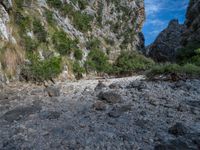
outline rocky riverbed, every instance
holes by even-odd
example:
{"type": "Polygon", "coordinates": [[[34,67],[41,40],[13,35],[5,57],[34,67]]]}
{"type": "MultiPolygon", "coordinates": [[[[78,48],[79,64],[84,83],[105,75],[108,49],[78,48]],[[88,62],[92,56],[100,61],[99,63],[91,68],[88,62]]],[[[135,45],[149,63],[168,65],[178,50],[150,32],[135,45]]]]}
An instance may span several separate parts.
{"type": "Polygon", "coordinates": [[[103,80],[99,83],[98,80],[84,80],[76,82],[57,83],[53,86],[45,87],[22,83],[13,83],[1,89],[0,94],[0,149],[3,150],[82,150],[88,149],[89,150],[103,149],[114,150],[149,150],[153,149],[158,150],[196,150],[200,149],[200,80],[190,80],[174,82],[160,81],[145,81],[142,76],[128,78],[103,80]]]}

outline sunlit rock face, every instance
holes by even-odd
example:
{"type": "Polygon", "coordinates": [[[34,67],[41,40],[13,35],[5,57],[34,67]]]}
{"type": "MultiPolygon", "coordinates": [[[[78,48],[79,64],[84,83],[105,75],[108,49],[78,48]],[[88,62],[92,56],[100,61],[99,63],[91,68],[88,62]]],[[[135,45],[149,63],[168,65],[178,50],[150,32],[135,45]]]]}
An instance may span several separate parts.
{"type": "Polygon", "coordinates": [[[200,42],[200,1],[198,0],[191,0],[189,4],[188,10],[187,11],[185,25],[186,23],[187,29],[185,33],[184,33],[182,37],[183,39],[182,38],[182,43],[184,46],[191,43],[196,42],[200,42]]]}
{"type": "Polygon", "coordinates": [[[142,37],[141,39],[141,29],[143,25],[144,19],[145,19],[144,4],[143,0],[108,0],[110,1],[104,0],[93,0],[95,1],[90,1],[90,9],[88,10],[93,10],[95,13],[97,17],[95,18],[102,18],[99,20],[97,19],[93,22],[96,24],[100,23],[102,27],[95,26],[91,34],[97,37],[106,38],[113,40],[114,43],[110,46],[108,43],[106,47],[110,47],[112,49],[110,55],[110,59],[115,59],[119,54],[122,49],[135,50],[140,50],[145,47],[144,46],[144,42],[142,37]]]}
{"type": "MultiPolygon", "coordinates": [[[[71,22],[69,16],[62,17],[57,13],[56,18],[58,25],[62,27],[67,33],[73,37],[80,39],[80,43],[84,44],[92,38],[97,38],[100,42],[99,47],[105,52],[109,50],[109,56],[110,60],[115,60],[122,50],[127,49],[131,51],[144,49],[144,40],[141,35],[142,35],[141,30],[143,23],[145,19],[144,4],[144,0],[123,0],[125,1],[117,0],[88,0],[88,4],[86,8],[82,10],[78,7],[75,6],[74,8],[83,13],[86,13],[94,18],[92,24],[92,30],[86,33],[84,33],[76,28],[71,22]]],[[[66,1],[66,3],[70,3],[70,1],[66,1]]]]}
{"type": "Polygon", "coordinates": [[[10,19],[9,20],[9,16],[7,12],[3,6],[1,4],[0,7],[0,27],[1,25],[0,31],[0,35],[2,39],[8,40],[9,38],[9,30],[7,26],[8,23],[10,19]]]}
{"type": "MultiPolygon", "coordinates": [[[[69,14],[62,15],[59,9],[57,10],[53,8],[49,7],[46,0],[39,0],[34,2],[32,1],[28,2],[24,0],[23,10],[20,11],[28,16],[39,18],[38,19],[47,27],[48,25],[45,19],[40,19],[45,16],[45,10],[47,9],[53,12],[53,15],[56,21],[56,26],[63,29],[71,38],[78,38],[80,42],[79,44],[82,45],[82,50],[87,50],[85,43],[89,41],[92,38],[96,38],[100,40],[100,48],[105,52],[109,49],[110,53],[109,56],[112,61],[118,56],[122,49],[127,49],[131,51],[136,50],[140,50],[144,48],[144,39],[141,30],[145,18],[144,5],[144,0],[123,0],[125,1],[117,0],[87,0],[87,5],[82,8],[76,3],[69,0],[65,1],[62,1],[63,5],[69,5],[73,7],[72,9],[76,11],[80,11],[81,13],[85,13],[93,17],[91,24],[92,29],[90,31],[84,32],[80,30],[72,23],[72,19],[69,14]],[[34,8],[38,8],[31,11],[30,13],[29,7],[34,8]],[[40,15],[35,16],[39,11],[40,15]],[[31,7],[26,5],[31,4],[31,7]]],[[[9,21],[9,16],[8,12],[13,6],[12,0],[0,0],[0,15],[1,33],[0,37],[4,39],[9,40],[9,34],[10,36],[9,28],[7,24],[9,21]]]]}
{"type": "MultiPolygon", "coordinates": [[[[76,46],[83,52],[82,65],[87,58],[87,56],[91,49],[87,44],[94,40],[98,41],[98,48],[106,54],[111,62],[115,61],[123,50],[134,51],[140,51],[144,50],[144,37],[141,31],[145,18],[144,4],[144,0],[85,0],[81,1],[63,0],[54,1],[42,0],[23,0],[19,1],[9,0],[0,0],[0,40],[1,38],[0,48],[4,50],[7,45],[12,45],[12,47],[17,47],[21,52],[18,53],[26,53],[26,47],[33,48],[35,40],[37,43],[37,48],[34,47],[34,51],[40,52],[40,54],[52,53],[57,56],[58,52],[55,48],[52,37],[56,30],[64,31],[70,39],[78,41],[76,46]],[[47,34],[45,46],[41,41],[37,39],[37,35],[35,33],[33,23],[36,19],[44,28],[47,34]],[[52,19],[53,25],[49,23],[48,19],[52,19]],[[59,6],[57,2],[62,2],[59,6]]],[[[72,52],[68,57],[74,61],[73,52],[72,52]]],[[[45,58],[43,55],[41,58],[45,58]]]]}
{"type": "Polygon", "coordinates": [[[183,25],[179,24],[178,20],[171,20],[167,28],[160,33],[156,39],[153,44],[150,45],[147,49],[147,51],[148,55],[158,62],[173,61],[175,60],[175,56],[177,48],[179,48],[181,45],[181,36],[185,30],[185,25],[183,25]]]}

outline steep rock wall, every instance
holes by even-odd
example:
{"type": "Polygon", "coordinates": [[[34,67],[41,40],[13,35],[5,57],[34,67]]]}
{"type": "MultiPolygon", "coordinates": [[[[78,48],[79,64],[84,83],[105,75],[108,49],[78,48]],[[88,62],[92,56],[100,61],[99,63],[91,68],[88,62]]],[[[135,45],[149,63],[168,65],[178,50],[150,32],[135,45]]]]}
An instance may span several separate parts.
{"type": "Polygon", "coordinates": [[[185,25],[183,25],[179,24],[178,20],[171,20],[167,28],[161,32],[153,43],[147,48],[147,52],[150,57],[159,62],[171,61],[175,61],[175,56],[177,48],[180,48],[181,46],[181,37],[186,28],[185,29],[185,25]]]}
{"type": "MultiPolygon", "coordinates": [[[[2,52],[12,48],[14,52],[20,60],[24,59],[27,63],[27,52],[31,51],[38,52],[41,59],[45,59],[45,55],[53,54],[54,55],[63,55],[58,51],[57,51],[53,37],[59,31],[64,31],[66,35],[71,41],[75,41],[76,45],[83,53],[83,57],[81,62],[83,62],[87,59],[87,55],[91,49],[91,44],[96,42],[96,46],[108,55],[111,62],[117,58],[122,50],[136,51],[144,49],[144,38],[141,29],[145,18],[144,5],[144,0],[86,0],[56,0],[58,1],[50,0],[5,0],[0,0],[0,36],[1,40],[0,45],[0,49],[2,52]]],[[[73,50],[63,57],[67,59],[75,60],[73,50]]],[[[8,67],[10,65],[2,65],[8,67]]],[[[15,67],[11,69],[17,70],[15,67]]]]}

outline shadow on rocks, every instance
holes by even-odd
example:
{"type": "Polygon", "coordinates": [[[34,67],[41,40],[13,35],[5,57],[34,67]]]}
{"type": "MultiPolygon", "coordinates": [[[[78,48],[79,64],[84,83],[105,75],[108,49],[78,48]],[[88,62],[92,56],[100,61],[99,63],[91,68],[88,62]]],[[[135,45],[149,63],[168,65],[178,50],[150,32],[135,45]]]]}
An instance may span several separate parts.
{"type": "Polygon", "coordinates": [[[103,91],[99,93],[97,97],[101,100],[107,102],[105,103],[113,104],[122,102],[123,100],[122,96],[114,91],[109,91],[103,92],[103,91]]]}
{"type": "Polygon", "coordinates": [[[11,123],[15,121],[17,121],[23,119],[24,119],[30,115],[36,113],[41,110],[41,107],[39,106],[31,105],[33,106],[19,107],[18,107],[5,113],[2,117],[1,119],[3,119],[11,123]]]}

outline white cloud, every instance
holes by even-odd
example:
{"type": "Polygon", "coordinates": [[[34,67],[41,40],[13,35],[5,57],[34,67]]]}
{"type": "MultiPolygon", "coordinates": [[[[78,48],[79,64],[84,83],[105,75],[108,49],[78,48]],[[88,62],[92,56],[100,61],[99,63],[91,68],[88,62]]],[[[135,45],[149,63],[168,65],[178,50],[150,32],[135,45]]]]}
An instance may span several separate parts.
{"type": "Polygon", "coordinates": [[[161,4],[157,3],[157,0],[146,0],[145,5],[145,10],[147,15],[153,15],[157,13],[159,11],[160,11],[161,6],[159,5],[161,4]]]}
{"type": "Polygon", "coordinates": [[[170,20],[175,18],[183,20],[181,22],[185,21],[184,20],[184,16],[183,11],[184,13],[188,5],[189,0],[145,0],[145,5],[146,19],[143,30],[148,45],[149,44],[157,37],[157,36],[162,30],[166,28],[170,20]]]}
{"type": "Polygon", "coordinates": [[[162,20],[156,19],[152,19],[148,21],[147,24],[155,26],[161,26],[165,25],[165,22],[162,20]]]}

